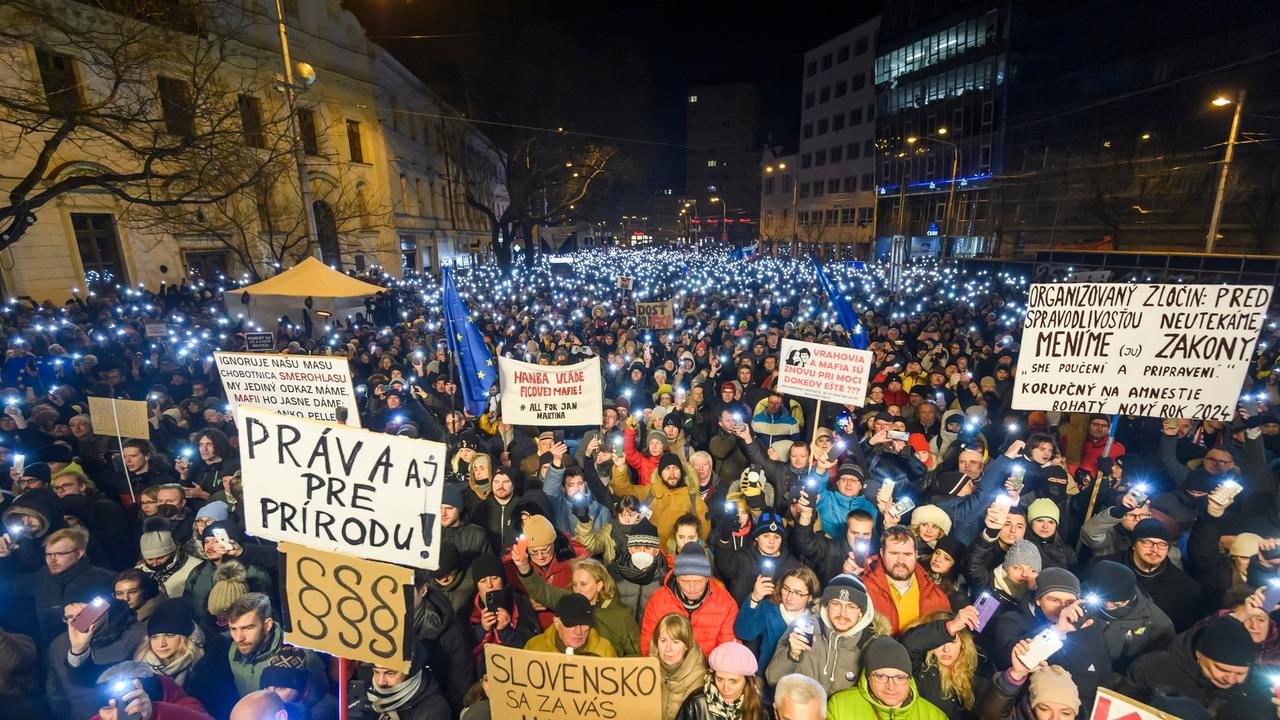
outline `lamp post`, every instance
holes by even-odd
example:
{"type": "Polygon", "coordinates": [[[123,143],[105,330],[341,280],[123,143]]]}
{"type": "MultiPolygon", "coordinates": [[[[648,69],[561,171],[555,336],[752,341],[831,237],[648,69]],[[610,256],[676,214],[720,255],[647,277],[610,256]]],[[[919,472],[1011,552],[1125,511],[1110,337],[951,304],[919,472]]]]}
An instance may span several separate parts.
{"type": "Polygon", "coordinates": [[[727,220],[727,208],[723,199],[717,196],[710,197],[710,202],[720,204],[722,208],[722,230],[721,239],[723,243],[728,243],[727,220]]]}
{"type": "Polygon", "coordinates": [[[305,162],[305,151],[302,145],[299,125],[295,107],[297,90],[294,84],[293,65],[290,54],[282,0],[275,0],[283,68],[283,85],[292,139],[295,145],[294,152],[298,174],[303,212],[306,221],[309,245],[319,250],[319,241],[318,230],[315,218],[309,175],[305,162]]]}
{"type": "Polygon", "coordinates": [[[1222,212],[1224,199],[1225,187],[1237,139],[1239,124],[1246,93],[1243,89],[1238,92],[1235,101],[1221,95],[1210,103],[1218,108],[1234,103],[1235,107],[1224,156],[1217,184],[1214,203],[1209,227],[1205,242],[1205,254],[1213,252],[1222,212]]]}
{"type": "MultiPolygon", "coordinates": [[[[943,144],[950,146],[952,153],[952,163],[949,192],[945,212],[944,227],[945,233],[949,238],[952,234],[954,200],[958,169],[958,147],[956,143],[944,139],[925,136],[927,137],[907,137],[907,144],[914,144],[921,141],[943,144]]],[[[938,135],[946,135],[948,131],[944,126],[937,129],[938,135]]]]}
{"type": "MultiPolygon", "coordinates": [[[[791,253],[795,255],[796,233],[796,221],[797,195],[798,183],[796,178],[789,174],[782,176],[789,180],[792,186],[791,191],[791,203],[790,207],[791,223],[791,253]]],[[[787,170],[787,163],[780,163],[776,166],[778,170],[787,170]]],[[[766,173],[771,173],[775,170],[774,166],[765,166],[766,173]]],[[[776,255],[776,243],[775,245],[775,257],[776,255]]]]}

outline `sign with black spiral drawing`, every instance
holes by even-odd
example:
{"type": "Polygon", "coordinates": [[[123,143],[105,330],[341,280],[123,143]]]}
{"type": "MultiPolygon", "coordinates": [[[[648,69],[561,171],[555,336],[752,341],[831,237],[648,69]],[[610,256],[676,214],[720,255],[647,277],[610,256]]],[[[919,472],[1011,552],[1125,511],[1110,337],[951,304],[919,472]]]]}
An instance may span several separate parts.
{"type": "Polygon", "coordinates": [[[437,568],[441,535],[438,518],[444,480],[445,444],[379,433],[289,416],[245,405],[239,408],[238,419],[246,525],[249,534],[281,542],[293,542],[319,550],[431,570],[437,568]]]}
{"type": "Polygon", "coordinates": [[[413,571],[409,568],[322,551],[290,543],[281,543],[279,568],[284,608],[285,641],[290,644],[407,673],[410,666],[413,628],[409,620],[413,606],[413,571]]]}

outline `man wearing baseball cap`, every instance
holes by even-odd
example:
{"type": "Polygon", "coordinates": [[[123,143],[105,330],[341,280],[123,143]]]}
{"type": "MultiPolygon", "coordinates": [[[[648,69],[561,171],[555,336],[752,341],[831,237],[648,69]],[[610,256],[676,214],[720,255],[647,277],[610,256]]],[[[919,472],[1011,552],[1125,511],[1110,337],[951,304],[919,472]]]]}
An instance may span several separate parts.
{"type": "Polygon", "coordinates": [[[749,543],[735,550],[735,539],[732,534],[737,528],[737,522],[723,522],[717,536],[715,551],[715,565],[719,576],[727,579],[731,595],[739,605],[745,602],[757,584],[763,585],[762,590],[771,596],[773,589],[773,583],[791,569],[800,566],[799,561],[785,550],[784,538],[786,531],[781,517],[773,512],[766,511],[760,514],[752,526],[749,543]]]}
{"type": "Polygon", "coordinates": [[[841,574],[832,579],[823,590],[819,617],[793,624],[780,639],[778,648],[766,668],[765,677],[770,684],[776,684],[785,675],[799,673],[816,679],[829,695],[855,686],[862,671],[862,656],[867,645],[875,635],[872,625],[876,614],[861,580],[854,574],[841,574]]]}
{"type": "Polygon", "coordinates": [[[556,603],[553,624],[539,635],[532,638],[524,647],[528,650],[575,655],[587,655],[601,657],[617,657],[614,646],[594,629],[593,609],[586,597],[578,593],[567,593],[556,603]]]}
{"type": "Polygon", "coordinates": [[[828,702],[828,720],[857,720],[874,717],[893,718],[900,720],[945,720],[947,714],[919,695],[912,673],[911,659],[905,647],[892,638],[881,636],[871,641],[866,648],[863,673],[858,686],[836,693],[828,702]]]}

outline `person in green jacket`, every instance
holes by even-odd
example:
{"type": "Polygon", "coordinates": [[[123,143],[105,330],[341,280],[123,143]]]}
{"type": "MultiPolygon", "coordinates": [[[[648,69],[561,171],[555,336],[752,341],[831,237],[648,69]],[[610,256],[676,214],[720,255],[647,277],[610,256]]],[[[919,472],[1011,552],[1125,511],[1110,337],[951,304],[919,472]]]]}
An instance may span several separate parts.
{"type": "Polygon", "coordinates": [[[532,599],[546,607],[556,607],[562,597],[574,592],[583,595],[592,604],[595,632],[610,642],[619,657],[640,657],[639,638],[640,632],[632,610],[618,601],[615,581],[603,564],[592,558],[579,558],[571,562],[572,575],[569,589],[562,589],[548,583],[540,574],[533,571],[526,552],[521,552],[514,548],[511,556],[524,586],[532,599]]]}
{"type": "Polygon", "coordinates": [[[884,720],[946,720],[947,716],[937,707],[919,695],[912,674],[912,666],[907,649],[891,637],[881,636],[872,641],[866,648],[863,674],[857,686],[837,693],[828,701],[828,720],[860,720],[864,718],[880,718],[884,720]]]}
{"type": "MultiPolygon", "coordinates": [[[[239,597],[227,610],[228,626],[232,641],[228,651],[228,661],[238,694],[242,697],[260,688],[260,680],[264,670],[275,656],[280,653],[284,645],[283,628],[272,619],[271,600],[263,593],[249,592],[239,597]]],[[[324,688],[328,686],[327,669],[324,662],[311,650],[303,650],[303,668],[312,674],[313,687],[324,688]]]]}

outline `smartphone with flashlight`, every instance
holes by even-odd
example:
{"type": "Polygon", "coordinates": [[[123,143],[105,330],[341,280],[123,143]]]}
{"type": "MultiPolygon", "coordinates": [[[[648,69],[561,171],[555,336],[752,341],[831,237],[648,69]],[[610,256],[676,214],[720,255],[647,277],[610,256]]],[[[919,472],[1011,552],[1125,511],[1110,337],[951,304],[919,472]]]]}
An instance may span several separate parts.
{"type": "Polygon", "coordinates": [[[878,492],[878,497],[883,498],[890,501],[892,498],[895,485],[895,481],[890,479],[886,479],[882,481],[881,486],[878,492]]]}
{"type": "Polygon", "coordinates": [[[998,610],[1000,603],[994,596],[987,592],[982,592],[974,605],[974,607],[978,614],[978,621],[977,632],[982,632],[998,610]]]}
{"type": "Polygon", "coordinates": [[[1135,507],[1140,508],[1149,501],[1149,487],[1144,484],[1139,484],[1134,487],[1133,492],[1133,498],[1135,503],[1135,507]]]}
{"type": "Polygon", "coordinates": [[[225,528],[213,528],[213,535],[220,548],[225,552],[230,552],[234,550],[234,545],[225,528]]]}
{"type": "Polygon", "coordinates": [[[1023,487],[1026,472],[1026,468],[1021,464],[1015,464],[1010,471],[1009,486],[1013,492],[1020,492],[1023,487]]]}
{"type": "Polygon", "coordinates": [[[136,690],[139,686],[132,680],[124,680],[114,683],[111,687],[111,693],[116,705],[116,716],[118,720],[139,720],[140,716],[126,711],[128,703],[125,698],[136,690]]]}
{"type": "Polygon", "coordinates": [[[1062,635],[1052,628],[1048,628],[1036,635],[1027,651],[1018,657],[1027,669],[1033,670],[1065,646],[1062,635]]]}
{"type": "Polygon", "coordinates": [[[13,454],[13,466],[19,476],[21,476],[25,467],[25,454],[13,454]]]}
{"type": "Polygon", "coordinates": [[[813,618],[809,617],[799,617],[793,623],[794,631],[811,646],[814,639],[815,626],[813,618]]]}
{"type": "Polygon", "coordinates": [[[869,556],[870,548],[870,542],[864,538],[860,538],[854,541],[853,549],[854,561],[860,567],[865,567],[869,556]]]}
{"type": "Polygon", "coordinates": [[[1226,505],[1230,503],[1242,490],[1242,484],[1231,478],[1227,478],[1220,482],[1210,494],[1210,498],[1219,504],[1226,505]]]}
{"type": "Polygon", "coordinates": [[[916,503],[909,496],[904,496],[891,506],[889,512],[894,515],[900,518],[904,516],[909,512],[916,507],[916,503]]]}
{"type": "Polygon", "coordinates": [[[106,613],[109,608],[109,603],[104,597],[96,597],[72,619],[71,626],[80,632],[89,632],[94,623],[106,613]]]}
{"type": "Polygon", "coordinates": [[[1280,602],[1280,579],[1272,579],[1269,582],[1264,593],[1262,601],[1262,608],[1264,612],[1270,613],[1280,602]]]}
{"type": "Polygon", "coordinates": [[[888,439],[905,442],[910,440],[910,434],[904,431],[892,430],[887,432],[888,439]]]}
{"type": "Polygon", "coordinates": [[[772,581],[775,577],[776,563],[773,559],[767,558],[762,558],[760,562],[758,575],[768,578],[772,581]]]}

